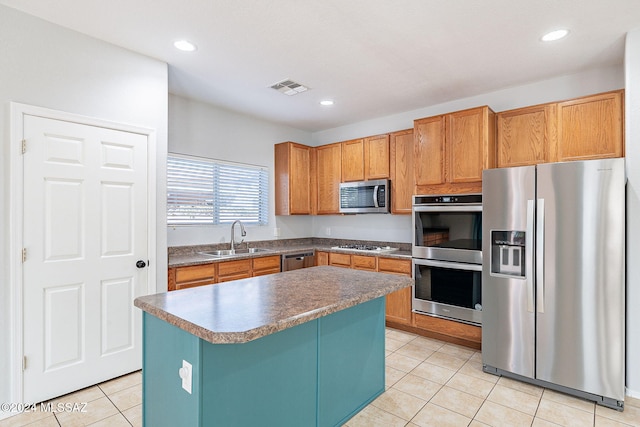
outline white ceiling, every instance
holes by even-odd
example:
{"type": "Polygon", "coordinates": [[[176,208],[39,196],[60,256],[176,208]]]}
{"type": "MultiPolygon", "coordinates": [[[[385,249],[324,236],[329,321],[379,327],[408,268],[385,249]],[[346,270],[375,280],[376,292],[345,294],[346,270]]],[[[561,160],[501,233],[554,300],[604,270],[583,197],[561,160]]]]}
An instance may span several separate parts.
{"type": "Polygon", "coordinates": [[[0,0],[3,4],[77,31],[169,63],[169,86],[172,93],[200,100],[232,110],[310,131],[324,130],[346,124],[416,109],[452,100],[598,67],[622,64],[625,32],[640,26],[640,0],[250,0],[0,0]],[[288,77],[312,89],[290,98],[268,87],[288,77]],[[561,41],[542,43],[539,39],[545,32],[562,27],[570,29],[570,35],[561,41]],[[171,43],[183,38],[196,42],[198,50],[192,53],[178,52],[171,43]],[[330,107],[319,106],[319,100],[333,98],[336,104],[330,107]]]}

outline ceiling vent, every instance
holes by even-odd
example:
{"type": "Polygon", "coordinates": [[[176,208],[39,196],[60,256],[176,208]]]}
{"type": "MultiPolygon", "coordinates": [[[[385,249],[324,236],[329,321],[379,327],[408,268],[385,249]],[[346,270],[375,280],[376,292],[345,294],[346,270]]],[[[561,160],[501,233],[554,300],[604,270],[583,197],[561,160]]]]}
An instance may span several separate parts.
{"type": "Polygon", "coordinates": [[[303,85],[293,81],[289,79],[287,79],[270,86],[270,87],[286,95],[290,96],[307,91],[309,88],[303,85]]]}

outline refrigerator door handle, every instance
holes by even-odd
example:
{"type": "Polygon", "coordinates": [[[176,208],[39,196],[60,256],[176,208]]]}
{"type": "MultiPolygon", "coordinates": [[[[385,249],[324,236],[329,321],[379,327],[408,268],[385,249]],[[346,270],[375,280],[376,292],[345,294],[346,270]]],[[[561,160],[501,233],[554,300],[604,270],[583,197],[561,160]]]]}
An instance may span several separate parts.
{"type": "Polygon", "coordinates": [[[534,260],[533,252],[534,232],[534,219],[535,209],[534,200],[527,200],[526,232],[525,249],[526,256],[525,265],[525,269],[527,293],[527,310],[530,312],[534,312],[534,277],[533,272],[534,268],[533,264],[534,260]]]}
{"type": "Polygon", "coordinates": [[[544,293],[545,289],[544,282],[544,238],[545,216],[545,210],[544,199],[538,199],[537,204],[536,250],[536,271],[537,293],[537,301],[536,299],[537,311],[540,313],[544,313],[544,293]]]}

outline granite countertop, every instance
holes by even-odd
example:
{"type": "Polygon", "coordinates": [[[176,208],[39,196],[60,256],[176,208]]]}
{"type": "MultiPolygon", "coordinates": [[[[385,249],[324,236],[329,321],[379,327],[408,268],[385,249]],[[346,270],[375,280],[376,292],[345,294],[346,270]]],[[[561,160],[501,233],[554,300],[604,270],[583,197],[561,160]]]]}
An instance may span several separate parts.
{"type": "Polygon", "coordinates": [[[169,268],[204,264],[276,255],[314,251],[336,252],[370,256],[379,256],[403,259],[411,258],[411,250],[403,248],[396,251],[362,251],[347,249],[338,249],[333,247],[340,244],[312,243],[298,244],[284,243],[280,246],[276,242],[268,244],[264,244],[261,242],[251,242],[251,247],[255,247],[267,249],[267,251],[255,253],[247,253],[215,258],[197,253],[201,250],[211,250],[202,248],[193,250],[186,249],[169,254],[168,265],[169,268]]]}
{"type": "Polygon", "coordinates": [[[347,269],[329,266],[314,267],[218,284],[204,286],[135,298],[136,307],[213,344],[244,343],[362,303],[388,294],[411,285],[413,280],[407,276],[347,269]]]}

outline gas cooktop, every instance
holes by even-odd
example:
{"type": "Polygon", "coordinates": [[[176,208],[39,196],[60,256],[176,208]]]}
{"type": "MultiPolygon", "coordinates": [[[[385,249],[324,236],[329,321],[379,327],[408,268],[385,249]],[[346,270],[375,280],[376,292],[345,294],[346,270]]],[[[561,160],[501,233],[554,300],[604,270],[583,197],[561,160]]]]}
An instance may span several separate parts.
{"type": "Polygon", "coordinates": [[[345,245],[335,246],[331,249],[345,249],[357,251],[368,252],[389,252],[396,251],[399,249],[388,246],[362,245],[352,244],[347,244],[349,245],[345,245]]]}

